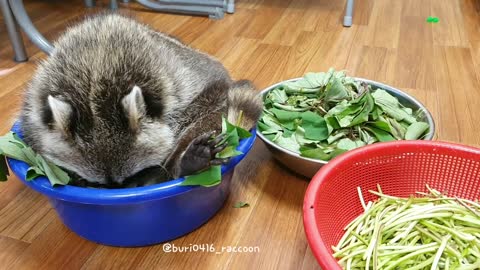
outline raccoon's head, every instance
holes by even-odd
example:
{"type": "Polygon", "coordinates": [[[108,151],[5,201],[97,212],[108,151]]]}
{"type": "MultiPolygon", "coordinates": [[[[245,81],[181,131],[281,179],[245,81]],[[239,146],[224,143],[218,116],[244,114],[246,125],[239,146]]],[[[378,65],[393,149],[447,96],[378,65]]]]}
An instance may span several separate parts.
{"type": "Polygon", "coordinates": [[[88,181],[104,184],[120,184],[128,177],[146,168],[161,165],[171,151],[173,143],[173,133],[161,114],[163,104],[154,98],[144,95],[141,88],[134,85],[126,95],[90,96],[81,102],[77,99],[60,94],[46,96],[41,119],[48,128],[44,134],[37,133],[38,139],[36,150],[45,157],[56,164],[79,175],[88,181]]]}

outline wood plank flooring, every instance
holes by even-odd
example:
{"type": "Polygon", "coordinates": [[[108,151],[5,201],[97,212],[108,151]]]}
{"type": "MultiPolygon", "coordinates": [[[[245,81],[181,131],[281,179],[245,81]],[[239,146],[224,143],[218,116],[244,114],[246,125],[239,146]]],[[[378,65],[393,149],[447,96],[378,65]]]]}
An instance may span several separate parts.
{"type": "MultiPolygon", "coordinates": [[[[307,71],[324,71],[331,67],[347,70],[350,75],[376,80],[398,87],[422,101],[432,113],[437,125],[437,139],[480,147],[480,2],[476,0],[370,0],[356,1],[353,27],[345,28],[341,25],[345,0],[238,0],[235,13],[217,21],[206,18],[158,13],[146,10],[136,4],[121,4],[121,11],[136,15],[141,20],[157,29],[177,36],[192,46],[215,56],[222,61],[234,77],[250,79],[261,89],[281,80],[302,76],[307,71]],[[440,23],[430,24],[425,21],[428,16],[439,17],[440,23]]],[[[275,162],[263,143],[257,141],[253,150],[236,170],[229,198],[219,213],[210,221],[195,232],[171,242],[179,247],[193,244],[212,244],[218,248],[225,246],[258,246],[260,251],[256,253],[164,253],[161,245],[130,249],[103,246],[84,240],[68,230],[60,221],[46,198],[26,188],[13,176],[7,183],[0,183],[0,269],[292,269],[319,269],[308,246],[302,225],[302,202],[308,181],[293,174],[275,162]],[[238,209],[232,207],[236,201],[247,201],[251,207],[238,209]]],[[[15,64],[4,26],[0,24],[0,134],[7,132],[16,118],[22,98],[22,92],[35,69],[37,62],[46,56],[25,38],[30,61],[15,64]]],[[[83,1],[41,0],[25,0],[27,10],[40,31],[53,41],[69,25],[89,14],[103,10],[107,3],[99,1],[99,8],[87,9],[82,6],[83,1]]]]}

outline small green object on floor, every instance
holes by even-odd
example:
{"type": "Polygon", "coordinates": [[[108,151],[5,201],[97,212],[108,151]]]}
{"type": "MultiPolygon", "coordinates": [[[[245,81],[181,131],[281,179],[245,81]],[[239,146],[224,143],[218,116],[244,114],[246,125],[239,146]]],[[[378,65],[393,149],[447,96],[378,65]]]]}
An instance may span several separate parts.
{"type": "Polygon", "coordinates": [[[234,204],[236,205],[232,206],[235,208],[242,208],[249,207],[249,203],[240,201],[234,204]]]}
{"type": "Polygon", "coordinates": [[[425,20],[429,23],[437,23],[439,22],[439,18],[438,17],[434,17],[430,16],[425,20]]]}

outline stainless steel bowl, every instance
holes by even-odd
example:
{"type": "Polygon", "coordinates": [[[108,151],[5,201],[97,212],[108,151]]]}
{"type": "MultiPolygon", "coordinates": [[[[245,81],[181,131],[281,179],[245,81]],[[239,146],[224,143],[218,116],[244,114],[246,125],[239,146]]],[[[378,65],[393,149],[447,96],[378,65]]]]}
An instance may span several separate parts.
{"type": "MultiPolygon", "coordinates": [[[[322,166],[329,161],[325,161],[303,157],[296,153],[281,147],[266,138],[257,128],[257,134],[260,139],[265,142],[266,146],[272,153],[274,158],[293,171],[301,175],[311,178],[322,166]]],[[[413,97],[393,87],[374,81],[361,78],[354,78],[358,81],[364,82],[372,86],[374,89],[379,88],[383,89],[398,98],[399,102],[406,106],[414,110],[421,110],[423,114],[422,120],[428,123],[430,127],[428,133],[423,140],[431,140],[434,138],[435,126],[432,116],[425,106],[413,97]]],[[[262,98],[270,91],[279,86],[287,82],[297,81],[302,78],[295,78],[278,83],[267,88],[261,92],[262,98]]]]}

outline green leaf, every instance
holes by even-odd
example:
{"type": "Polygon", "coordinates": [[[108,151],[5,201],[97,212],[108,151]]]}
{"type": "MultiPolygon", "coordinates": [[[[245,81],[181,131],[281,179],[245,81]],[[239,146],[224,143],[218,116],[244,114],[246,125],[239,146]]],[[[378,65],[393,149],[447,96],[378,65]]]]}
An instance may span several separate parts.
{"type": "Polygon", "coordinates": [[[0,181],[7,181],[9,174],[8,167],[6,162],[6,158],[2,153],[0,148],[0,181]]]}
{"type": "Polygon", "coordinates": [[[276,108],[272,108],[270,111],[274,114],[280,123],[291,122],[292,122],[296,119],[300,118],[301,117],[301,113],[299,112],[294,112],[282,110],[276,108]]]}
{"type": "Polygon", "coordinates": [[[411,124],[408,128],[405,135],[405,139],[408,140],[415,140],[419,138],[429,129],[429,125],[427,123],[423,122],[418,122],[411,124]]]}
{"type": "Polygon", "coordinates": [[[287,88],[287,93],[292,91],[296,92],[307,93],[314,93],[318,92],[321,88],[325,86],[328,81],[330,75],[325,73],[307,73],[302,79],[292,82],[288,82],[283,85],[287,88]]]}
{"type": "Polygon", "coordinates": [[[349,97],[346,87],[344,86],[339,78],[333,77],[327,85],[325,92],[325,94],[324,101],[327,103],[340,102],[341,100],[349,97]]]}
{"type": "Polygon", "coordinates": [[[37,154],[36,158],[38,163],[37,162],[37,166],[44,172],[44,174],[49,180],[52,186],[59,185],[66,185],[68,184],[70,180],[70,176],[64,171],[54,164],[49,162],[43,158],[43,157],[37,154]]]}
{"type": "Polygon", "coordinates": [[[390,127],[390,133],[398,140],[403,140],[405,136],[406,129],[403,125],[398,123],[398,121],[393,118],[386,117],[390,127]]]}
{"type": "Polygon", "coordinates": [[[345,139],[341,139],[337,144],[337,148],[339,149],[348,150],[346,151],[350,150],[366,145],[365,142],[357,140],[358,141],[352,141],[352,140],[348,138],[343,138],[345,139]]]}
{"type": "Polygon", "coordinates": [[[260,121],[257,123],[257,127],[263,134],[274,133],[278,130],[273,129],[269,126],[265,124],[261,121],[260,121]]]}
{"type": "Polygon", "coordinates": [[[227,146],[225,149],[218,153],[217,153],[216,157],[219,158],[227,158],[237,156],[243,154],[242,152],[236,150],[235,146],[227,146]]]}
{"type": "Polygon", "coordinates": [[[184,181],[179,185],[183,186],[194,186],[198,185],[202,186],[207,187],[218,185],[221,181],[221,166],[211,166],[210,168],[206,170],[196,174],[188,176],[186,176],[184,181]]]}
{"type": "Polygon", "coordinates": [[[344,153],[348,151],[343,149],[338,149],[338,148],[336,149],[330,153],[329,152],[330,156],[330,159],[332,159],[339,155],[343,154],[344,153]]]}
{"type": "Polygon", "coordinates": [[[339,126],[343,128],[351,126],[351,124],[355,116],[353,115],[348,115],[340,119],[338,119],[339,126]]]}
{"type": "Polygon", "coordinates": [[[225,140],[227,143],[227,145],[234,146],[238,146],[239,144],[239,140],[240,138],[238,134],[237,129],[233,129],[233,130],[227,133],[227,136],[225,140]]]}
{"type": "Polygon", "coordinates": [[[394,141],[395,139],[391,134],[383,130],[371,126],[365,127],[363,128],[373,133],[374,135],[378,140],[378,141],[383,142],[394,141]]]}
{"type": "Polygon", "coordinates": [[[302,119],[302,127],[305,131],[305,138],[312,140],[317,140],[319,141],[328,138],[328,130],[327,125],[323,117],[313,112],[308,111],[301,114],[302,119]]]}
{"type": "Polygon", "coordinates": [[[283,128],[278,120],[273,117],[273,116],[266,114],[265,113],[262,117],[261,121],[270,128],[268,129],[271,130],[280,131],[284,129],[283,128]]]}
{"type": "Polygon", "coordinates": [[[25,155],[22,150],[25,146],[24,144],[18,142],[17,138],[15,137],[13,132],[10,132],[5,135],[1,137],[0,138],[0,152],[4,155],[8,157],[26,162],[30,161],[29,160],[25,155]]]}
{"type": "Polygon", "coordinates": [[[331,155],[328,154],[324,152],[324,150],[320,148],[316,148],[314,149],[303,149],[300,153],[301,156],[310,158],[322,160],[327,161],[331,159],[331,155]]]}
{"type": "Polygon", "coordinates": [[[228,122],[226,118],[222,115],[222,134],[225,134],[231,131],[232,130],[228,130],[229,128],[228,122]]]}
{"type": "Polygon", "coordinates": [[[335,106],[328,111],[328,115],[333,115],[337,116],[342,117],[346,115],[354,113],[360,109],[360,106],[353,106],[346,100],[342,100],[342,101],[336,104],[336,106],[335,106]]]}
{"type": "Polygon", "coordinates": [[[379,118],[381,114],[382,113],[380,108],[378,108],[380,107],[375,105],[373,110],[372,111],[370,115],[372,120],[375,121],[377,121],[379,118]]]}
{"type": "Polygon", "coordinates": [[[309,72],[304,75],[304,79],[310,83],[312,85],[317,87],[321,87],[325,86],[328,82],[329,78],[328,79],[329,75],[325,73],[317,73],[309,72]]]}
{"type": "Polygon", "coordinates": [[[36,158],[36,154],[33,150],[33,149],[29,147],[24,147],[26,148],[22,148],[22,151],[25,156],[27,159],[26,164],[27,162],[30,166],[31,165],[35,164],[36,158]]]}
{"type": "Polygon", "coordinates": [[[269,94],[267,95],[269,99],[273,102],[281,103],[282,104],[287,102],[288,97],[284,89],[277,88],[269,92],[269,94]]]}
{"type": "Polygon", "coordinates": [[[283,132],[282,136],[286,138],[291,137],[294,132],[290,130],[286,129],[283,131],[283,132]]]}
{"type": "Polygon", "coordinates": [[[301,117],[301,113],[300,112],[296,112],[281,110],[276,108],[272,108],[270,111],[273,113],[282,126],[283,127],[293,131],[296,129],[296,120],[300,118],[301,117]]]}
{"type": "Polygon", "coordinates": [[[355,117],[351,122],[349,126],[355,126],[362,123],[367,122],[369,117],[370,112],[373,110],[374,106],[374,101],[370,93],[368,92],[367,91],[362,99],[363,101],[363,105],[361,111],[355,117]]]}
{"type": "Polygon", "coordinates": [[[45,176],[44,172],[38,167],[34,166],[32,166],[27,170],[26,177],[26,181],[30,181],[40,176],[45,176]]]}
{"type": "Polygon", "coordinates": [[[367,121],[370,113],[374,107],[374,103],[373,99],[370,94],[367,92],[350,103],[344,100],[328,111],[328,115],[335,115],[340,127],[349,127],[354,126],[367,121]]]}
{"type": "MultiPolygon", "coordinates": [[[[28,181],[33,179],[40,175],[46,175],[52,185],[66,185],[70,180],[70,176],[64,171],[54,164],[47,161],[44,158],[37,154],[29,147],[13,132],[10,132],[0,138],[0,153],[11,158],[25,162],[31,166],[27,172],[26,178],[28,181]]],[[[4,178],[3,165],[1,160],[0,163],[0,179],[4,178]]],[[[4,162],[6,158],[0,157],[4,162]]]]}
{"type": "Polygon", "coordinates": [[[412,115],[413,115],[413,110],[412,109],[407,107],[403,107],[403,104],[402,106],[402,110],[404,110],[407,114],[412,115]]]}
{"type": "Polygon", "coordinates": [[[252,136],[252,134],[248,131],[242,128],[237,126],[236,128],[238,135],[240,139],[248,138],[252,136]]]}
{"type": "Polygon", "coordinates": [[[302,95],[291,95],[293,96],[289,96],[287,100],[287,104],[288,104],[292,106],[307,107],[311,107],[307,105],[306,106],[305,101],[307,101],[307,97],[302,95]]]}
{"type": "Polygon", "coordinates": [[[339,129],[340,127],[340,125],[337,119],[335,118],[337,117],[331,116],[325,116],[325,118],[324,118],[327,123],[327,125],[331,126],[333,130],[334,129],[339,129]]]}
{"type": "MultiPolygon", "coordinates": [[[[222,134],[227,134],[227,136],[222,142],[222,143],[227,142],[228,145],[233,146],[237,146],[239,145],[239,141],[240,139],[247,138],[251,136],[250,132],[240,127],[234,125],[228,122],[226,118],[222,116],[222,134]]],[[[267,126],[264,127],[268,128],[267,126]]]]}
{"type": "Polygon", "coordinates": [[[266,134],[264,135],[268,140],[273,141],[275,141],[273,140],[277,137],[275,136],[279,133],[275,134],[266,134]]]}
{"type": "Polygon", "coordinates": [[[233,207],[236,208],[242,208],[249,207],[249,203],[240,201],[236,203],[235,203],[233,207]]]}
{"type": "Polygon", "coordinates": [[[376,121],[368,124],[373,126],[377,128],[378,128],[387,132],[389,132],[391,131],[389,123],[381,120],[377,120],[379,121],[376,121]]]}
{"type": "Polygon", "coordinates": [[[337,144],[337,148],[345,150],[351,150],[357,147],[357,146],[355,142],[348,138],[344,138],[344,139],[339,140],[337,144]]]}
{"type": "Polygon", "coordinates": [[[298,107],[299,106],[289,105],[285,105],[277,103],[273,103],[273,107],[274,107],[277,109],[283,110],[289,112],[301,112],[308,111],[310,108],[310,106],[298,107]]]}
{"type": "Polygon", "coordinates": [[[334,135],[333,134],[328,137],[327,139],[327,143],[330,144],[331,144],[336,141],[340,139],[346,135],[348,133],[344,131],[340,131],[338,132],[334,135]]]}
{"type": "Polygon", "coordinates": [[[358,127],[358,131],[360,135],[361,140],[367,144],[371,144],[376,142],[376,139],[369,134],[370,133],[365,130],[364,130],[360,127],[358,127]]]}
{"type": "Polygon", "coordinates": [[[391,95],[386,91],[381,89],[377,89],[372,95],[374,99],[376,105],[378,105],[385,113],[398,121],[404,120],[411,124],[412,123],[417,121],[413,116],[409,114],[404,110],[399,102],[395,97],[391,95]]]}
{"type": "Polygon", "coordinates": [[[299,153],[300,146],[296,140],[294,135],[291,136],[286,138],[282,136],[280,136],[274,140],[275,143],[280,146],[284,148],[294,152],[299,153]]]}
{"type": "Polygon", "coordinates": [[[312,140],[305,138],[305,131],[303,128],[299,127],[295,132],[295,138],[297,142],[299,145],[312,144],[312,143],[314,144],[318,142],[317,140],[312,140]]]}

